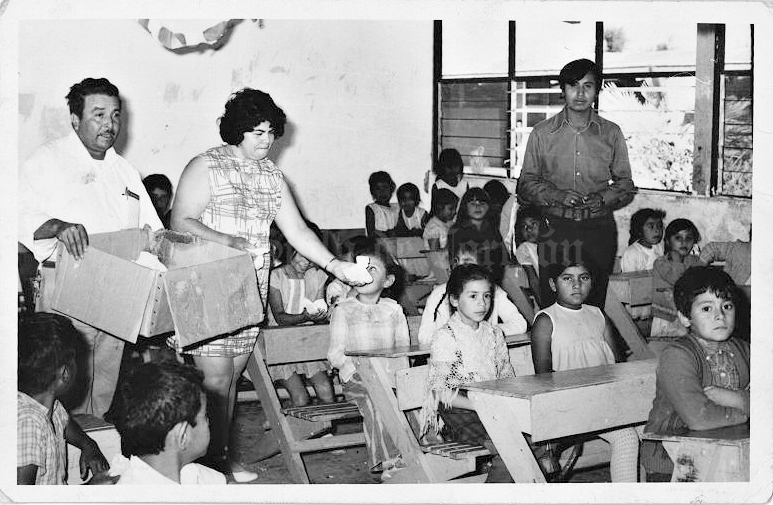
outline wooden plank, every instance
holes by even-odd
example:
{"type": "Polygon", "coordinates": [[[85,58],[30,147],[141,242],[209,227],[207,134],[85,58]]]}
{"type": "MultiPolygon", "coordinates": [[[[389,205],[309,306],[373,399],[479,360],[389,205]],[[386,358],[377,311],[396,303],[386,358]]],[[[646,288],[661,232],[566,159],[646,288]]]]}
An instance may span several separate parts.
{"type": "Polygon", "coordinates": [[[395,373],[396,393],[398,405],[401,410],[407,410],[419,408],[423,405],[425,391],[425,387],[427,380],[429,367],[426,365],[415,367],[399,370],[395,373]]]}
{"type": "Polygon", "coordinates": [[[283,414],[310,421],[330,421],[346,419],[352,419],[362,417],[355,403],[348,402],[343,402],[334,404],[318,405],[302,407],[293,407],[282,410],[283,414]]]}
{"type": "Polygon", "coordinates": [[[672,476],[672,482],[749,482],[749,443],[748,439],[736,445],[721,445],[688,439],[680,442],[670,441],[664,441],[663,445],[669,455],[674,462],[674,472],[672,476]]]}
{"type": "Polygon", "coordinates": [[[577,434],[610,429],[620,426],[642,423],[647,420],[655,395],[655,371],[650,375],[571,389],[566,389],[534,396],[531,400],[532,440],[536,442],[577,434]]]}
{"type": "Polygon", "coordinates": [[[609,278],[609,285],[608,290],[610,289],[614,292],[616,297],[620,302],[631,305],[651,304],[652,284],[652,270],[645,271],[639,271],[613,274],[609,278]]]}
{"type": "Polygon", "coordinates": [[[260,332],[262,336],[265,353],[266,363],[270,365],[276,364],[320,360],[326,359],[330,341],[329,324],[321,325],[308,325],[262,328],[260,332]]]}
{"type": "Polygon", "coordinates": [[[469,391],[468,396],[472,402],[489,436],[494,443],[502,459],[515,482],[529,482],[544,483],[545,479],[539,466],[534,457],[528,444],[521,433],[525,430],[518,420],[523,418],[524,406],[528,411],[528,406],[514,398],[504,397],[499,397],[477,391],[469,391]]]}
{"type": "Polygon", "coordinates": [[[615,326],[622,337],[625,341],[632,353],[631,358],[635,360],[646,360],[655,357],[655,355],[648,345],[646,340],[634,322],[629,312],[617,298],[615,291],[619,285],[617,282],[612,282],[613,289],[607,289],[604,311],[615,326]]]}
{"type": "Polygon", "coordinates": [[[697,34],[697,55],[695,71],[695,95],[694,130],[693,168],[692,185],[693,191],[699,195],[710,196],[712,163],[716,155],[716,147],[712,141],[712,133],[717,121],[714,111],[714,104],[718,96],[718,75],[717,62],[722,62],[722,55],[717,54],[717,47],[716,38],[718,25],[702,23],[698,23],[697,34]]]}

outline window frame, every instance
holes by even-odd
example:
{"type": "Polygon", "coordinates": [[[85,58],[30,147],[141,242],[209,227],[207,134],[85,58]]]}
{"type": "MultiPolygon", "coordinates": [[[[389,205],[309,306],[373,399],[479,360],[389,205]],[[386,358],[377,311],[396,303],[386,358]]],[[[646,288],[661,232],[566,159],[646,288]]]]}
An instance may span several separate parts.
{"type": "MultiPolygon", "coordinates": [[[[696,76],[694,120],[692,191],[683,191],[668,189],[647,189],[653,191],[674,194],[685,194],[750,199],[752,196],[724,194],[722,190],[723,165],[720,136],[724,136],[724,125],[719,123],[723,115],[719,109],[724,106],[722,78],[727,75],[746,75],[750,76],[751,95],[753,104],[754,68],[754,25],[750,23],[751,37],[751,62],[749,70],[724,70],[724,24],[695,23],[698,41],[694,71],[680,72],[679,76],[696,76]]],[[[433,159],[437,159],[442,139],[440,125],[442,121],[440,94],[442,85],[446,83],[465,82],[507,82],[507,109],[510,125],[505,132],[505,141],[512,165],[516,148],[514,144],[514,119],[513,99],[518,82],[540,79],[555,80],[559,75],[515,76],[515,41],[516,21],[508,20],[508,75],[501,77],[486,77],[442,78],[442,20],[435,20],[433,30],[434,44],[433,65],[434,69],[433,104],[433,128],[432,151],[433,159]]],[[[596,21],[596,61],[605,80],[623,77],[650,78],[675,76],[673,72],[660,71],[656,72],[604,74],[603,47],[604,22],[596,21]]],[[[512,166],[502,166],[506,173],[506,177],[485,176],[500,179],[513,179],[512,166]]],[[[597,98],[597,107],[604,97],[597,98]]]]}

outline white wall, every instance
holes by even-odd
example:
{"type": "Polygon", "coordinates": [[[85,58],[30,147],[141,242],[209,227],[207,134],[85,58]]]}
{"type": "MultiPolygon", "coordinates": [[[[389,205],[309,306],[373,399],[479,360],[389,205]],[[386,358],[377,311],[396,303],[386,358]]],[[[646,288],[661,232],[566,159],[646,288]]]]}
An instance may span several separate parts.
{"type": "Polygon", "coordinates": [[[432,21],[263,20],[261,24],[247,19],[234,27],[230,40],[221,49],[177,55],[161,46],[134,19],[115,20],[21,20],[19,26],[19,160],[25,159],[37,145],[69,132],[69,116],[64,97],[72,84],[86,77],[107,77],[120,88],[125,105],[124,133],[115,146],[142,174],[165,173],[175,185],[184,166],[195,154],[220,143],[216,122],[230,93],[247,85],[268,92],[289,117],[285,136],[277,140],[271,155],[295,188],[299,203],[311,219],[324,228],[364,228],[364,206],[371,201],[366,178],[375,170],[388,170],[397,184],[412,182],[422,188],[424,173],[431,165],[432,94],[432,21]]]}

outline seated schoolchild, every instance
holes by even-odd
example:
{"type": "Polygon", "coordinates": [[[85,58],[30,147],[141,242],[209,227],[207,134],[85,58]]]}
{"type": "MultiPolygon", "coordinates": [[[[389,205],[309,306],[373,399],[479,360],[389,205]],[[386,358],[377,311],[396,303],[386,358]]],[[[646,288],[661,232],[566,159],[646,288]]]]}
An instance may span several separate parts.
{"type": "Polygon", "coordinates": [[[448,232],[454,222],[454,218],[456,214],[456,209],[459,199],[454,193],[447,189],[440,189],[435,193],[435,197],[432,202],[433,206],[431,216],[424,229],[423,238],[427,249],[432,250],[440,250],[446,248],[448,232]]]}
{"type": "Polygon", "coordinates": [[[419,189],[414,183],[405,183],[398,188],[396,193],[400,210],[398,213],[398,219],[394,231],[395,236],[401,237],[422,236],[426,224],[429,218],[427,211],[418,205],[421,203],[419,189]]]}
{"type": "MultiPolygon", "coordinates": [[[[330,309],[331,313],[337,303],[351,296],[355,296],[356,292],[353,287],[334,277],[328,284],[325,289],[325,300],[330,309]]],[[[358,235],[345,240],[341,245],[341,254],[339,259],[350,262],[357,261],[353,254],[353,250],[358,244],[370,239],[362,235],[358,235]]]]}
{"type": "Polygon", "coordinates": [[[98,446],[69,415],[59,399],[69,392],[76,382],[77,372],[76,355],[80,345],[81,337],[68,318],[57,314],[40,312],[34,313],[19,320],[18,337],[17,445],[17,484],[64,484],[67,467],[67,452],[66,443],[70,443],[81,450],[80,464],[81,478],[85,480],[90,472],[95,476],[107,470],[108,464],[98,446]]]}
{"type": "Polygon", "coordinates": [[[492,380],[515,376],[502,331],[486,321],[494,296],[495,285],[491,274],[486,268],[473,264],[459,265],[452,270],[447,286],[447,297],[451,305],[451,315],[444,326],[434,332],[431,338],[431,347],[428,376],[424,400],[420,415],[421,436],[442,434],[444,439],[469,444],[486,446],[493,455],[486,482],[512,482],[512,478],[492,443],[471,402],[460,388],[464,383],[492,380]]]}
{"type": "Polygon", "coordinates": [[[390,175],[384,171],[378,171],[371,174],[368,179],[370,191],[374,201],[366,206],[365,211],[365,223],[366,233],[368,237],[376,237],[391,236],[396,225],[400,211],[400,207],[398,203],[391,203],[390,201],[395,190],[396,186],[390,175]]]}
{"type": "MultiPolygon", "coordinates": [[[[425,309],[422,316],[418,334],[419,344],[428,345],[435,331],[446,325],[452,312],[451,303],[446,293],[448,284],[444,283],[434,287],[427,299],[425,309]]],[[[494,295],[492,300],[491,309],[486,319],[490,324],[502,330],[505,335],[511,335],[525,332],[528,326],[526,321],[518,309],[509,299],[506,292],[499,285],[494,285],[494,295]]],[[[477,248],[474,244],[456,243],[449,262],[453,268],[466,264],[475,264],[482,265],[485,259],[482,248],[477,248]]]]}
{"type": "MultiPolygon", "coordinates": [[[[325,271],[315,266],[286,242],[283,247],[287,261],[270,271],[269,301],[270,311],[269,326],[281,326],[322,323],[327,321],[328,309],[325,299],[325,287],[328,277],[325,271]]],[[[311,400],[305,385],[303,375],[310,380],[315,390],[317,398],[322,402],[329,403],[334,400],[333,386],[328,373],[329,366],[325,360],[269,365],[269,372],[274,381],[280,381],[290,395],[293,406],[307,406],[311,400]]]]}
{"type": "Polygon", "coordinates": [[[647,270],[652,270],[655,261],[664,254],[663,239],[663,220],[665,216],[665,212],[659,209],[643,208],[637,211],[631,216],[628,246],[621,256],[621,272],[629,272],[647,270]]]}
{"type": "Polygon", "coordinates": [[[226,479],[223,473],[193,462],[206,453],[210,437],[206,395],[203,386],[203,376],[196,368],[176,363],[144,363],[131,369],[124,380],[119,384],[113,406],[115,425],[121,437],[121,449],[125,457],[118,455],[113,460],[110,474],[120,476],[116,484],[123,485],[226,484],[226,479]]]}
{"type": "MultiPolygon", "coordinates": [[[[688,430],[704,430],[742,424],[749,420],[750,353],[749,343],[734,336],[736,313],[737,288],[729,275],[715,267],[699,266],[688,269],[674,285],[674,297],[681,323],[690,330],[688,335],[664,349],[659,359],[656,382],[656,394],[644,432],[656,432],[688,430]]],[[[670,481],[673,468],[673,463],[660,442],[644,440],[641,449],[641,461],[647,472],[647,481],[670,481]]]]}

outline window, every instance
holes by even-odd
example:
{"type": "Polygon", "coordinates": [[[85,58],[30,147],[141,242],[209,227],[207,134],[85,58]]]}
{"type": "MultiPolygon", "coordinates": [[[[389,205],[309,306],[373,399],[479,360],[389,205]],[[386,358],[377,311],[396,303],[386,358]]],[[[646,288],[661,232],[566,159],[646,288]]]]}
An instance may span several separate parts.
{"type": "MultiPolygon", "coordinates": [[[[438,77],[438,148],[455,147],[462,155],[468,172],[507,177],[518,177],[529,132],[536,123],[558,112],[563,106],[557,79],[561,66],[574,59],[585,58],[601,62],[604,84],[597,103],[601,115],[619,124],[626,137],[634,180],[639,188],[743,196],[751,196],[753,27],[749,25],[717,25],[719,55],[701,53],[698,24],[664,19],[656,28],[634,22],[509,22],[509,71],[502,77],[503,59],[495,55],[488,64],[473,56],[489,55],[506,46],[501,41],[502,27],[486,27],[486,52],[480,46],[469,47],[475,32],[484,33],[479,20],[463,41],[463,21],[453,24],[454,46],[442,42],[443,52],[466,45],[465,55],[448,64],[445,54],[438,77]],[[711,125],[706,131],[696,131],[696,61],[717,61],[718,84],[714,86],[716,111],[708,111],[711,125]],[[716,160],[705,163],[706,176],[696,176],[695,138],[706,139],[707,131],[716,147],[716,160]]],[[[446,25],[443,21],[442,38],[446,37],[446,25]]]]}

